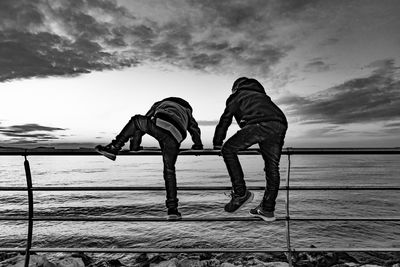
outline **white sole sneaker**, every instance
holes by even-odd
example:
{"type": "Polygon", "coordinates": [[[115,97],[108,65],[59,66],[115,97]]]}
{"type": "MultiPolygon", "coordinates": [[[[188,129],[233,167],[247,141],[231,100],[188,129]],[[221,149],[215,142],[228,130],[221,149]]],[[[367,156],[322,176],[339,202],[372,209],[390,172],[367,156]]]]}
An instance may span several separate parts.
{"type": "Polygon", "coordinates": [[[275,216],[271,217],[268,217],[262,214],[258,208],[257,210],[257,214],[254,214],[249,211],[249,214],[254,217],[258,217],[267,222],[271,222],[276,220],[275,216]]]}

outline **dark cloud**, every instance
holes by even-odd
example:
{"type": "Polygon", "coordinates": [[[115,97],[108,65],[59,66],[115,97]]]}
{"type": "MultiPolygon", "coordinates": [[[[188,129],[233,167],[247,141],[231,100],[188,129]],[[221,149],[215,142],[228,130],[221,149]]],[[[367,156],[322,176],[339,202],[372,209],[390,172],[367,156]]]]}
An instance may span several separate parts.
{"type": "Polygon", "coordinates": [[[0,8],[0,81],[22,78],[37,77],[43,77],[55,75],[71,76],[96,70],[113,69],[134,65],[138,63],[134,56],[127,57],[115,50],[110,49],[107,44],[123,46],[125,41],[113,29],[117,26],[101,20],[101,16],[96,15],[105,14],[114,18],[131,16],[125,10],[117,6],[115,1],[77,1],[49,2],[42,0],[36,0],[30,1],[22,0],[20,1],[1,1],[0,8]]]}
{"type": "Polygon", "coordinates": [[[358,123],[382,121],[395,120],[400,118],[400,78],[398,69],[394,64],[394,60],[387,59],[371,65],[377,67],[370,76],[363,78],[352,79],[340,85],[333,87],[311,96],[304,97],[293,95],[282,98],[278,101],[281,105],[287,105],[287,111],[290,116],[300,116],[304,123],[328,123],[337,124],[358,123]]]}
{"type": "Polygon", "coordinates": [[[177,48],[170,43],[168,42],[162,42],[164,43],[159,43],[153,46],[151,51],[152,55],[158,58],[161,58],[174,59],[178,56],[178,52],[177,48]]]}
{"type": "Polygon", "coordinates": [[[6,130],[18,133],[23,133],[35,131],[46,131],[50,132],[62,130],[66,130],[64,128],[52,127],[44,126],[36,124],[25,124],[23,125],[17,125],[11,126],[7,128],[3,127],[0,127],[0,130],[6,130]]]}
{"type": "MultiPolygon", "coordinates": [[[[285,17],[289,18],[294,14],[299,14],[310,7],[315,1],[290,0],[254,1],[187,1],[182,8],[182,3],[170,1],[166,4],[172,9],[177,8],[184,11],[159,19],[156,12],[148,7],[148,14],[118,5],[117,0],[83,0],[67,1],[23,0],[17,1],[5,0],[0,2],[0,82],[20,78],[55,76],[73,76],[88,72],[135,66],[143,62],[172,64],[179,67],[221,73],[246,72],[250,75],[269,75],[272,69],[292,48],[289,44],[275,42],[274,24],[276,20],[285,17]]],[[[128,1],[127,5],[136,5],[128,1]]]]}
{"type": "Polygon", "coordinates": [[[215,66],[219,64],[223,58],[224,57],[220,54],[215,54],[209,55],[202,53],[203,54],[195,55],[189,60],[192,62],[193,66],[193,68],[198,69],[204,69],[209,66],[215,66]]]}
{"type": "Polygon", "coordinates": [[[304,71],[309,72],[322,72],[327,71],[329,70],[331,65],[323,61],[324,60],[320,58],[316,58],[312,60],[307,64],[305,65],[304,70],[304,71]]]}
{"type": "Polygon", "coordinates": [[[400,128],[400,122],[391,122],[393,123],[389,123],[385,124],[386,129],[387,128],[398,127],[400,128]]]}
{"type": "Polygon", "coordinates": [[[63,128],[44,126],[36,124],[24,124],[22,125],[15,125],[7,127],[0,127],[0,134],[11,138],[7,141],[12,143],[19,142],[25,143],[27,142],[31,142],[35,143],[41,141],[46,141],[59,139],[60,138],[51,133],[57,131],[63,131],[67,130],[63,128]]]}

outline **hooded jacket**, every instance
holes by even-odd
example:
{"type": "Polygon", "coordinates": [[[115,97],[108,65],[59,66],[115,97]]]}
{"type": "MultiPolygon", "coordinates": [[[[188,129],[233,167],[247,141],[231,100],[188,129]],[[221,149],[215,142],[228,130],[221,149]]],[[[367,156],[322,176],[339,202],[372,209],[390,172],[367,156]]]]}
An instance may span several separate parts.
{"type": "Polygon", "coordinates": [[[248,124],[253,124],[261,122],[277,121],[287,126],[287,121],[285,116],[281,109],[277,105],[273,103],[271,99],[265,92],[265,90],[261,84],[255,79],[242,78],[238,85],[235,83],[232,89],[232,93],[226,101],[226,107],[215,130],[213,141],[213,145],[218,146],[222,145],[223,140],[225,139],[228,128],[232,122],[232,118],[234,117],[241,129],[248,124]]]}
{"type": "Polygon", "coordinates": [[[166,130],[170,132],[174,137],[179,144],[185,139],[187,135],[187,130],[191,135],[194,145],[198,146],[202,146],[201,138],[200,137],[201,133],[197,123],[192,114],[192,108],[189,103],[181,98],[175,97],[169,97],[155,103],[146,114],[146,116],[154,118],[157,126],[166,130]]]}

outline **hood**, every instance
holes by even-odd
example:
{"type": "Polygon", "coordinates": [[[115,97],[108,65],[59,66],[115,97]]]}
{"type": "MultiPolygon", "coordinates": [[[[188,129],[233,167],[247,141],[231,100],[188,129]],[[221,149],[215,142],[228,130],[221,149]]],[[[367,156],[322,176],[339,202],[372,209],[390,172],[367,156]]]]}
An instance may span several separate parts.
{"type": "Polygon", "coordinates": [[[232,89],[232,94],[242,90],[247,90],[256,91],[261,93],[266,94],[265,91],[264,87],[255,79],[251,78],[241,77],[234,82],[232,89]]]}

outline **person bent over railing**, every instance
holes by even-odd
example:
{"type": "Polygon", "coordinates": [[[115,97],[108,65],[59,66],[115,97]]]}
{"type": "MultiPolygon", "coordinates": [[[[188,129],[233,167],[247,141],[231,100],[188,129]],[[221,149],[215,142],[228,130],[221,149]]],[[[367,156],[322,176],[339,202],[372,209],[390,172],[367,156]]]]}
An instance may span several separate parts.
{"type": "Polygon", "coordinates": [[[192,149],[201,150],[203,146],[201,139],[201,133],[197,123],[192,114],[193,110],[189,103],[182,98],[174,97],[169,97],[155,103],[145,115],[134,115],[131,119],[111,143],[105,146],[99,145],[95,147],[96,151],[110,159],[115,160],[118,153],[129,139],[131,139],[130,146],[130,150],[137,151],[143,148],[140,146],[143,134],[148,134],[156,139],[159,143],[162,152],[163,162],[163,176],[165,181],[166,193],[166,206],[168,210],[168,219],[181,219],[181,215],[178,209],[177,186],[175,167],[181,142],[186,138],[188,130],[192,138],[193,144],[192,149]]]}

